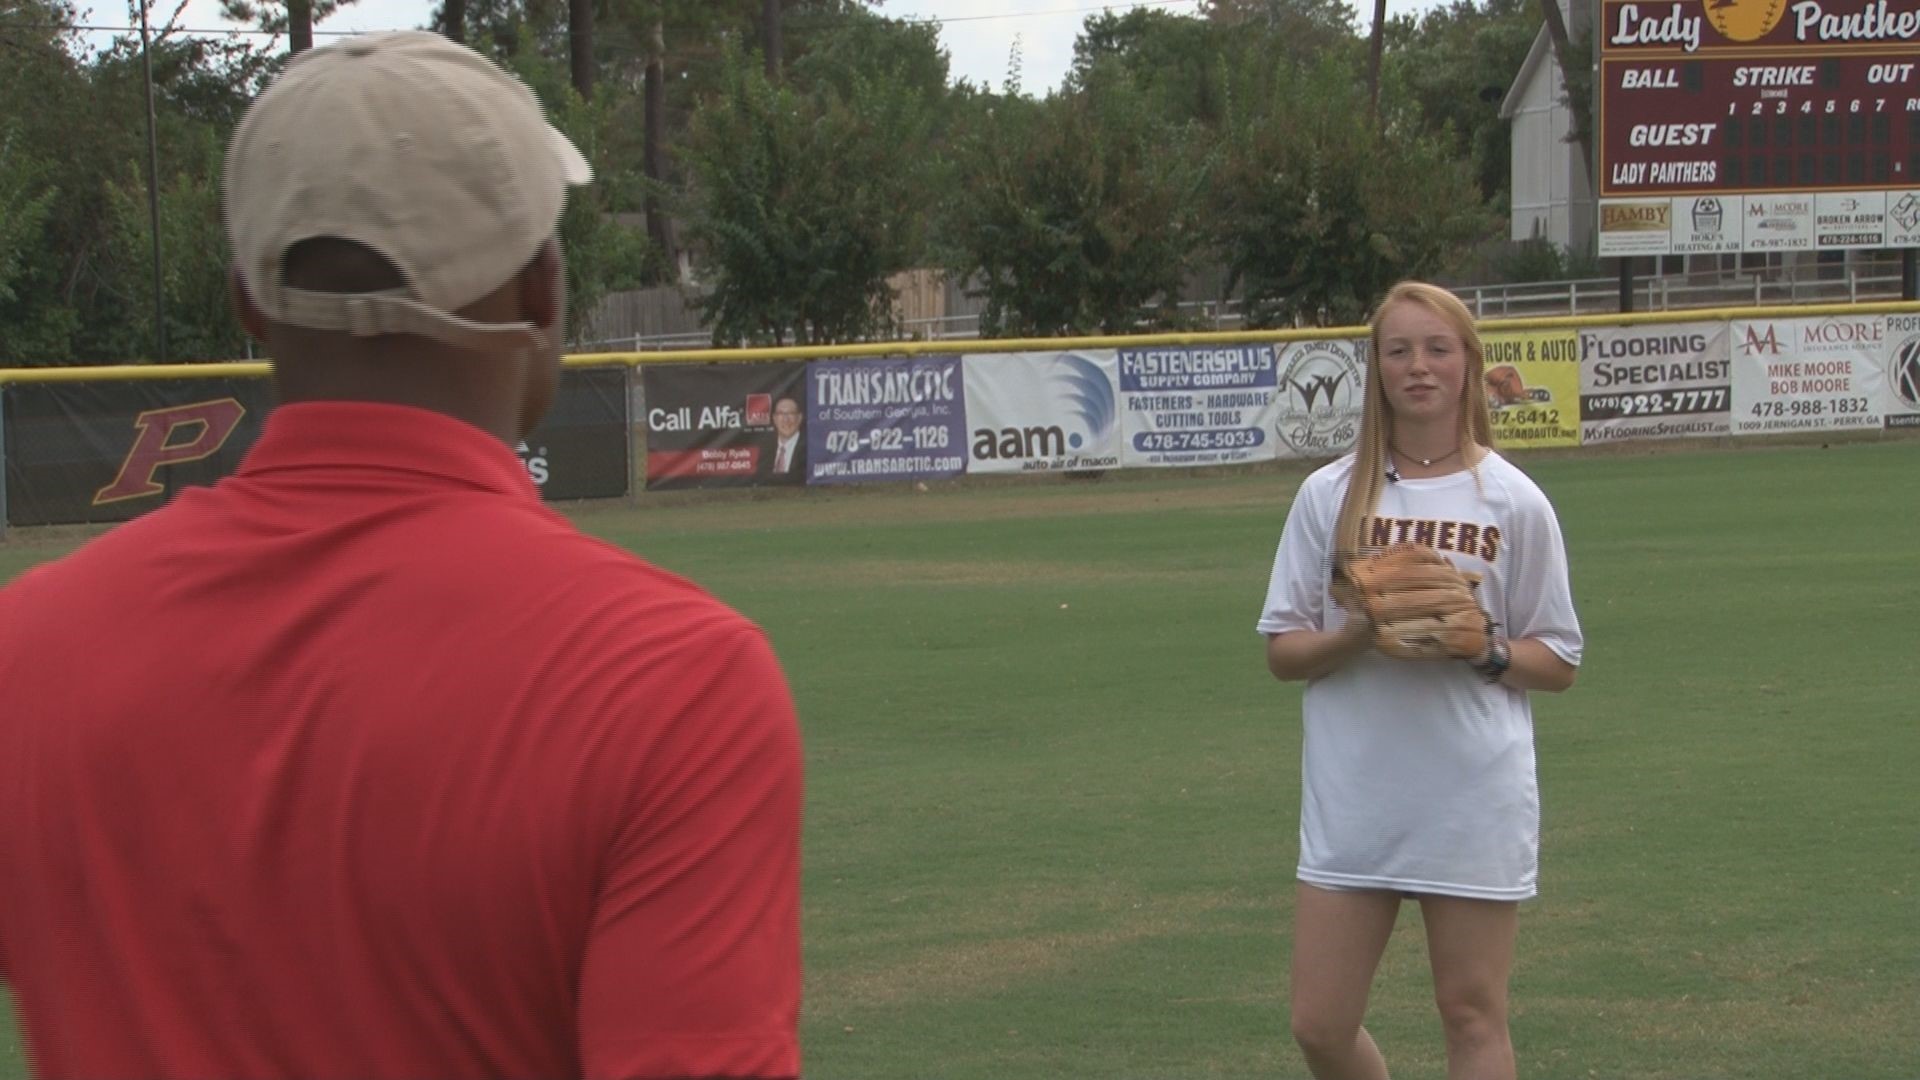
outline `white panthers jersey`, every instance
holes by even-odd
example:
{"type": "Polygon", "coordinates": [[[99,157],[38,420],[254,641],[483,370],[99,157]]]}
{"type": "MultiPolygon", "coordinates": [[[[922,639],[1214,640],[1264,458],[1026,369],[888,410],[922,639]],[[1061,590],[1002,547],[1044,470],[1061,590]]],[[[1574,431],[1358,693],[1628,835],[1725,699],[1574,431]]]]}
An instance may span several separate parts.
{"type": "MultiPolygon", "coordinates": [[[[1464,661],[1397,661],[1370,650],[1305,688],[1299,878],[1310,884],[1518,901],[1536,895],[1540,812],[1531,710],[1527,693],[1488,683],[1464,661]]],[[[1558,521],[1546,496],[1523,472],[1492,452],[1473,471],[1386,483],[1363,540],[1371,545],[1410,541],[1438,549],[1458,567],[1481,574],[1480,601],[1509,637],[1537,639],[1570,664],[1579,665],[1583,648],[1558,521]]],[[[1346,617],[1330,596],[1330,552],[1335,525],[1355,458],[1348,454],[1305,479],[1287,516],[1258,630],[1263,634],[1337,628],[1346,617]]]]}

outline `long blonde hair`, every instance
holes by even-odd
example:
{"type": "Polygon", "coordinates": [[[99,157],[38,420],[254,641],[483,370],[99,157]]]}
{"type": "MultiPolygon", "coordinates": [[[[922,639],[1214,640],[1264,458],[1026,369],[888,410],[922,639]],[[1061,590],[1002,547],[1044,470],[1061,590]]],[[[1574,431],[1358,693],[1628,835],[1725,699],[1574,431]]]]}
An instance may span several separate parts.
{"type": "MultiPolygon", "coordinates": [[[[1377,509],[1387,466],[1392,420],[1380,370],[1382,320],[1386,312],[1394,303],[1415,303],[1442,317],[1458,335],[1468,356],[1459,419],[1459,442],[1464,455],[1470,441],[1492,449],[1494,438],[1484,379],[1484,352],[1472,314],[1458,298],[1444,288],[1417,281],[1404,281],[1394,286],[1375,309],[1370,322],[1370,337],[1361,425],[1357,439],[1355,463],[1336,524],[1334,546],[1336,560],[1361,552],[1365,546],[1364,525],[1377,509]]],[[[1478,482],[1477,465],[1470,454],[1465,457],[1478,482]]]]}

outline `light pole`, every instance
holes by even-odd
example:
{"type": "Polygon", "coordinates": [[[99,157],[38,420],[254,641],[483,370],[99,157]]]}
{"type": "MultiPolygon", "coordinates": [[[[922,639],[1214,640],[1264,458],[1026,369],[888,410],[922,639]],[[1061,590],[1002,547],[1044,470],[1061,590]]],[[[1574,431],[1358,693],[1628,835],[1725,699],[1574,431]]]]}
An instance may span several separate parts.
{"type": "Polygon", "coordinates": [[[158,164],[155,102],[149,42],[147,0],[140,0],[142,55],[145,89],[149,167],[148,174],[148,198],[152,246],[152,271],[155,312],[154,319],[158,362],[166,363],[167,351],[164,317],[164,297],[162,285],[162,255],[158,200],[158,164]]]}

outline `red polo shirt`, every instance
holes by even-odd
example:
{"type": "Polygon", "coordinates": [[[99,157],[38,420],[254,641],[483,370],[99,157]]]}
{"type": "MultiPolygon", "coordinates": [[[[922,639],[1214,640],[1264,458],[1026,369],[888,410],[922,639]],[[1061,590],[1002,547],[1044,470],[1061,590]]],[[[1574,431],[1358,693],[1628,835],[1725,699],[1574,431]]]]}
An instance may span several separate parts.
{"type": "Polygon", "coordinates": [[[694,586],[581,533],[541,504],[517,457],[495,437],[443,415],[393,406],[317,402],[279,407],[237,475],[123,526],[0,591],[0,974],[13,988],[38,1078],[166,1078],[784,1077],[798,1074],[800,743],[786,681],[761,632],[694,586]]]}

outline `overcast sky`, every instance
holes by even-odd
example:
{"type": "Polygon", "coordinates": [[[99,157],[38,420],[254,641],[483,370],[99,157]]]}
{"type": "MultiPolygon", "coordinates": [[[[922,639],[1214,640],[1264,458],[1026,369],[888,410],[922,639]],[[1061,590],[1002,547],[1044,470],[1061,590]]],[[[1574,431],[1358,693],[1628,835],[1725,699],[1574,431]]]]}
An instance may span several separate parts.
{"type": "MultiPolygon", "coordinates": [[[[997,90],[1007,78],[1009,53],[1017,39],[1022,53],[1022,90],[1037,95],[1058,87],[1071,64],[1073,43],[1085,18],[1104,10],[1120,11],[1145,6],[1189,15],[1198,9],[1198,0],[1120,0],[1104,4],[1089,0],[881,0],[878,11],[891,18],[940,20],[942,44],[950,53],[952,77],[997,90]]],[[[413,28],[424,24],[435,4],[433,0],[358,0],[316,28],[322,32],[413,28]]],[[[178,25],[194,29],[215,29],[230,26],[219,17],[219,0],[188,0],[178,25]]],[[[78,0],[85,23],[116,25],[127,20],[127,7],[112,0],[78,0]]],[[[1437,0],[1387,0],[1390,16],[1434,7],[1437,0]]],[[[163,21],[180,0],[156,0],[150,18],[163,21]]],[[[1361,26],[1371,18],[1371,4],[1355,16],[1361,26]]],[[[110,33],[93,36],[102,45],[110,33]]]]}

